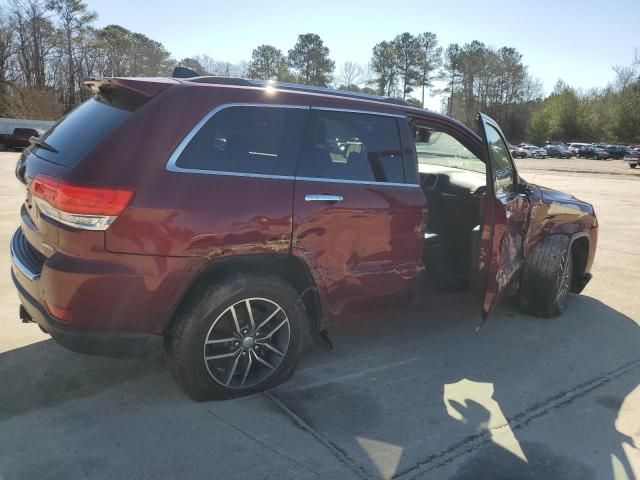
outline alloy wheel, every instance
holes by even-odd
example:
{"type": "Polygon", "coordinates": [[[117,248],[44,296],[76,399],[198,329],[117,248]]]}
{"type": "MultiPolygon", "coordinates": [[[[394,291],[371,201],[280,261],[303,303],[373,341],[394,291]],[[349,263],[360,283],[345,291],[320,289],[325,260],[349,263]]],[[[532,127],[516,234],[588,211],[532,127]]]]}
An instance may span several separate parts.
{"type": "Polygon", "coordinates": [[[277,369],[284,359],[291,340],[291,329],[289,320],[283,308],[274,301],[264,298],[246,298],[235,303],[223,311],[213,322],[206,336],[203,351],[203,359],[207,370],[212,379],[224,387],[232,389],[244,389],[252,387],[268,379],[277,369]]]}

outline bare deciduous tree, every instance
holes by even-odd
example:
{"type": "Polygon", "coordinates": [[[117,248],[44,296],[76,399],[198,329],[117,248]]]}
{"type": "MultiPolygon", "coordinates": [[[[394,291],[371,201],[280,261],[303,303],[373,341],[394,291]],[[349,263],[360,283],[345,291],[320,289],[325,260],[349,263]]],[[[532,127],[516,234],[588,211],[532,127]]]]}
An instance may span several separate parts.
{"type": "Polygon", "coordinates": [[[365,82],[366,84],[365,69],[362,65],[349,61],[343,63],[337,78],[338,82],[339,88],[347,90],[360,90],[360,86],[365,82]]]}
{"type": "Polygon", "coordinates": [[[612,67],[616,75],[615,86],[617,90],[623,90],[629,86],[632,82],[638,78],[638,72],[636,67],[632,63],[632,66],[616,66],[612,67]]]}
{"type": "Polygon", "coordinates": [[[26,85],[43,88],[47,85],[46,70],[48,58],[55,45],[55,29],[50,19],[45,3],[41,0],[13,0],[10,6],[10,21],[15,30],[16,46],[16,56],[21,76],[26,85]]]}
{"type": "Polygon", "coordinates": [[[78,58],[78,48],[81,44],[81,36],[88,27],[97,17],[95,13],[89,11],[86,4],[80,0],[49,0],[46,7],[56,13],[59,23],[59,35],[62,40],[60,47],[63,52],[66,59],[66,87],[67,93],[65,101],[66,109],[70,111],[77,103],[76,93],[80,88],[77,80],[79,71],[78,58]]]}

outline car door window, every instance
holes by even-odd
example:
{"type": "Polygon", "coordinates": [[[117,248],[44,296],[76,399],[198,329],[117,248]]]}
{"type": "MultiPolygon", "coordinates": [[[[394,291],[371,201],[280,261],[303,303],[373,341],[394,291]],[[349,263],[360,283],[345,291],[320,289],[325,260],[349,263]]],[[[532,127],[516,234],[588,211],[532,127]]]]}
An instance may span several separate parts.
{"type": "Polygon", "coordinates": [[[413,136],[415,143],[417,158],[419,165],[428,165],[450,167],[480,173],[486,173],[486,165],[479,157],[472,152],[457,139],[451,135],[435,127],[428,125],[414,122],[411,126],[413,136]]]}
{"type": "Polygon", "coordinates": [[[508,150],[498,131],[492,125],[486,125],[486,133],[490,154],[490,158],[493,176],[494,189],[496,196],[508,196],[516,192],[514,169],[508,150]]]}
{"type": "Polygon", "coordinates": [[[263,107],[253,106],[234,106],[221,109],[206,122],[180,154],[175,163],[178,168],[252,174],[293,176],[303,135],[307,110],[298,108],[263,107]]]}
{"type": "Polygon", "coordinates": [[[342,180],[387,183],[403,183],[405,179],[402,150],[397,122],[395,117],[371,114],[320,110],[315,112],[314,127],[305,148],[304,160],[299,169],[298,176],[342,180]]]}

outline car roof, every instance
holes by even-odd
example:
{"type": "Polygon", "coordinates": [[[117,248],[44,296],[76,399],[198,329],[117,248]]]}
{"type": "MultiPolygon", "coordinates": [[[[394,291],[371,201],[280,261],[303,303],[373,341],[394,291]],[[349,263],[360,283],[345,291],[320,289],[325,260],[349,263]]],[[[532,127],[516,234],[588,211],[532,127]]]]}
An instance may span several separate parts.
{"type": "Polygon", "coordinates": [[[205,76],[188,78],[175,78],[171,79],[184,84],[243,89],[258,89],[273,92],[284,92],[312,97],[321,100],[329,100],[352,102],[367,108],[376,109],[382,108],[401,115],[416,115],[425,116],[455,124],[477,135],[474,131],[454,118],[426,109],[414,107],[400,99],[324,87],[319,87],[293,83],[249,79],[240,77],[205,76]]]}
{"type": "Polygon", "coordinates": [[[283,82],[279,82],[268,80],[258,80],[241,77],[209,76],[199,76],[182,80],[190,82],[223,85],[248,86],[284,90],[326,94],[341,97],[358,98],[371,100],[398,105],[408,106],[408,103],[400,99],[389,97],[325,87],[313,86],[295,83],[283,82]]]}

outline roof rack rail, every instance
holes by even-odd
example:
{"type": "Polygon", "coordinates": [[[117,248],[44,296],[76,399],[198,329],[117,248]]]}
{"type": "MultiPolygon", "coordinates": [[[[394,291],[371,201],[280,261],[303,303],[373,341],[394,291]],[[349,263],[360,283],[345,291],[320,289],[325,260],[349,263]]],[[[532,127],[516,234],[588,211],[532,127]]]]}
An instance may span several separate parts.
{"type": "Polygon", "coordinates": [[[201,76],[185,79],[191,82],[226,85],[249,86],[267,88],[267,87],[293,91],[297,91],[315,93],[320,93],[337,96],[377,101],[391,104],[408,106],[408,103],[400,99],[363,93],[323,87],[312,86],[294,83],[272,81],[256,80],[239,77],[213,76],[201,76]]]}

